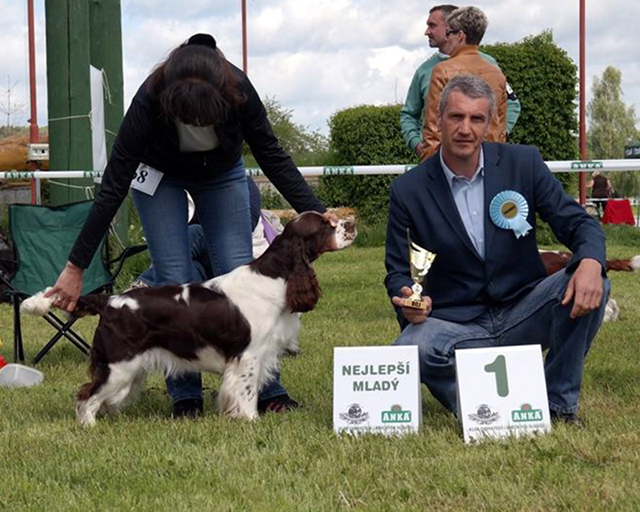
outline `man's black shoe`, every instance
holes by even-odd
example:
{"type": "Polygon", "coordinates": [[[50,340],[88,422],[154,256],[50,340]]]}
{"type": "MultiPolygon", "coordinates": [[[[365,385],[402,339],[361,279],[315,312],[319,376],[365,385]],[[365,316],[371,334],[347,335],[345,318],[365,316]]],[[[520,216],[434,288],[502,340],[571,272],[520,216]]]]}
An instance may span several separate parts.
{"type": "Polygon", "coordinates": [[[173,416],[175,418],[195,418],[203,414],[203,399],[185,399],[174,403],[173,416]]]}
{"type": "Polygon", "coordinates": [[[566,424],[571,426],[580,427],[584,426],[584,424],[580,417],[575,413],[561,413],[550,409],[550,417],[553,422],[557,423],[562,422],[566,424]]]}

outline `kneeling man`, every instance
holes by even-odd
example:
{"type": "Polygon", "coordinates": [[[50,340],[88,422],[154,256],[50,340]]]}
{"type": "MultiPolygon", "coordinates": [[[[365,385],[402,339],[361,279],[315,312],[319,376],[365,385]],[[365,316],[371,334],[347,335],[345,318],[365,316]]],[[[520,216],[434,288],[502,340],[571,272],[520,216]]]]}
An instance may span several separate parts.
{"type": "Polygon", "coordinates": [[[598,223],[565,191],[549,170],[535,147],[482,142],[495,108],[492,88],[478,76],[462,75],[453,78],[444,89],[439,104],[438,120],[443,142],[435,155],[393,182],[391,190],[385,261],[387,272],[385,283],[403,329],[396,345],[418,345],[421,364],[421,380],[448,410],[457,413],[455,349],[531,344],[541,344],[547,351],[545,370],[552,419],[578,424],[577,411],[585,357],[601,323],[610,286],[605,274],[605,237],[598,223]],[[548,277],[539,255],[535,234],[536,213],[550,225],[557,238],[573,252],[573,257],[566,269],[548,277]],[[403,307],[403,299],[411,294],[407,228],[413,242],[437,255],[424,283],[425,310],[403,307]]]}

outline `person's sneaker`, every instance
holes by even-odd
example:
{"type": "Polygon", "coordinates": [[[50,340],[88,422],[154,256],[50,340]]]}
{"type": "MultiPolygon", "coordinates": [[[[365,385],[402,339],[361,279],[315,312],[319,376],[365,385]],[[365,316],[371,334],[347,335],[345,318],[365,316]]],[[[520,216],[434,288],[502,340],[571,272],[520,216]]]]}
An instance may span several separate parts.
{"type": "Polygon", "coordinates": [[[131,285],[122,292],[125,293],[135,289],[145,288],[149,288],[151,286],[145,282],[140,279],[135,279],[137,280],[133,281],[131,285]]]}
{"type": "Polygon", "coordinates": [[[258,411],[260,414],[264,414],[268,412],[282,413],[299,407],[299,403],[291,398],[287,393],[283,395],[279,395],[268,399],[258,401],[258,411]]]}
{"type": "Polygon", "coordinates": [[[583,420],[575,413],[561,413],[554,410],[550,410],[550,417],[552,422],[557,423],[561,422],[571,426],[580,427],[584,426],[583,420]]]}
{"type": "Polygon", "coordinates": [[[196,418],[203,414],[203,399],[184,399],[174,403],[172,417],[177,418],[196,418]]]}

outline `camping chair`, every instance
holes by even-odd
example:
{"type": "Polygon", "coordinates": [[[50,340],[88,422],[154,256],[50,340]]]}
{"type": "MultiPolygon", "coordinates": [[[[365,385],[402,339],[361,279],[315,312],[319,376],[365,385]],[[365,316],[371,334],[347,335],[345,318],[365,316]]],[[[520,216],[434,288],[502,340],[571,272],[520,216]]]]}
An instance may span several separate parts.
{"type": "MultiPolygon", "coordinates": [[[[24,353],[20,315],[20,303],[26,298],[54,284],[60,272],[66,263],[70,251],[87,217],[94,201],[85,201],[57,207],[51,207],[21,204],[9,205],[9,232],[12,242],[16,270],[10,281],[0,275],[11,296],[14,310],[14,358],[16,362],[24,360],[24,353]]],[[[84,271],[82,294],[106,292],[111,292],[115,279],[122,269],[126,259],[146,249],[145,245],[125,248],[117,258],[108,261],[106,236],[88,268],[84,271]],[[107,254],[106,262],[102,255],[107,254]]],[[[51,311],[42,317],[57,331],[32,360],[35,365],[43,358],[63,336],[85,354],[89,352],[90,346],[72,327],[78,317],[65,318],[51,311]]]]}

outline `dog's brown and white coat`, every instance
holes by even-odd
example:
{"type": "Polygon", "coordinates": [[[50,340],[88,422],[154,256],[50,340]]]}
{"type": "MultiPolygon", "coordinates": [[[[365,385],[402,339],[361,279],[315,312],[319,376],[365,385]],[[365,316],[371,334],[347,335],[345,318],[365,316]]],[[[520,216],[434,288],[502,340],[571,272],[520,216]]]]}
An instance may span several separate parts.
{"type": "MultiPolygon", "coordinates": [[[[550,275],[566,267],[572,258],[572,253],[564,251],[552,251],[540,250],[540,255],[548,275],[550,275]]],[[[606,260],[606,271],[625,271],[632,272],[640,269],[640,254],[628,259],[616,259],[606,260]]],[[[617,321],[619,314],[619,308],[616,301],[610,296],[605,308],[605,313],[603,318],[603,322],[617,321]]]]}
{"type": "MultiPolygon", "coordinates": [[[[322,294],[310,263],[323,253],[347,248],[356,237],[355,225],[351,220],[332,221],[315,212],[306,212],[288,223],[284,231],[260,258],[229,273],[201,284],[135,289],[121,295],[89,295],[80,298],[74,315],[99,314],[101,318],[96,330],[90,355],[90,381],[78,393],[77,416],[81,425],[92,426],[100,409],[117,410],[136,395],[149,371],[162,370],[169,374],[199,371],[208,371],[224,374],[217,399],[220,410],[228,415],[252,420],[257,418],[257,397],[259,389],[271,378],[278,367],[278,358],[282,351],[297,343],[299,313],[313,309],[322,294]]],[[[55,297],[45,298],[40,294],[23,302],[22,312],[41,315],[49,310],[55,297]]]]}

